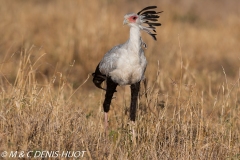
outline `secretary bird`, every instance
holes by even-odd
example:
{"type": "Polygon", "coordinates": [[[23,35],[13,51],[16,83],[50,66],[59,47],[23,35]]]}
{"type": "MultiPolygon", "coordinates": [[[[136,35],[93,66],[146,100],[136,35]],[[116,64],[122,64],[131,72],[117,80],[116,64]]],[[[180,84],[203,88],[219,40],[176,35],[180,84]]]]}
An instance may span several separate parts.
{"type": "MultiPolygon", "coordinates": [[[[158,14],[162,12],[157,12],[153,10],[157,8],[157,6],[148,6],[143,9],[136,14],[135,13],[127,14],[124,17],[123,25],[127,24],[130,28],[130,38],[123,44],[118,45],[114,47],[109,51],[105,55],[96,68],[95,73],[92,74],[93,78],[93,82],[97,87],[101,89],[106,90],[105,99],[103,104],[103,108],[105,113],[105,131],[107,130],[108,124],[108,118],[107,114],[110,109],[110,106],[113,95],[118,85],[130,85],[131,91],[130,119],[134,124],[136,116],[136,110],[138,98],[138,94],[140,89],[140,81],[144,79],[144,73],[147,65],[147,61],[143,51],[142,46],[146,49],[146,44],[142,41],[141,34],[141,30],[147,32],[156,41],[156,32],[155,27],[161,25],[161,23],[157,23],[159,16],[158,14]],[[106,80],[106,89],[102,88],[101,83],[106,80]],[[142,26],[143,23],[147,24],[149,26],[142,26]]],[[[133,132],[134,135],[134,129],[133,132]]]]}

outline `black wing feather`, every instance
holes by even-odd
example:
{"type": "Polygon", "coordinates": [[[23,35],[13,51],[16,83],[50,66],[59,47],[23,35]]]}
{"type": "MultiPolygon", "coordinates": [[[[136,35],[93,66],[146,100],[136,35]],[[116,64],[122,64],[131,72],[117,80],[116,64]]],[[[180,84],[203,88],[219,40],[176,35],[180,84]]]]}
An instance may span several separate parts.
{"type": "Polygon", "coordinates": [[[93,82],[95,85],[97,87],[101,89],[105,90],[107,89],[102,88],[101,83],[102,85],[102,82],[106,80],[107,76],[106,78],[106,75],[102,74],[99,69],[99,63],[98,66],[97,65],[96,69],[94,73],[92,73],[93,78],[93,82]]]}

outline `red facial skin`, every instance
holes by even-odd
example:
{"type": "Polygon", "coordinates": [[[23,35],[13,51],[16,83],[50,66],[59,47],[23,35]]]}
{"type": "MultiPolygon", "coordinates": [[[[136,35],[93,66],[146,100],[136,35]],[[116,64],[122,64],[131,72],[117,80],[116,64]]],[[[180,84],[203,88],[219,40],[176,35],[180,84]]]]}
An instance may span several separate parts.
{"type": "Polygon", "coordinates": [[[132,16],[128,18],[128,21],[131,23],[135,23],[138,17],[136,16],[132,16]]]}

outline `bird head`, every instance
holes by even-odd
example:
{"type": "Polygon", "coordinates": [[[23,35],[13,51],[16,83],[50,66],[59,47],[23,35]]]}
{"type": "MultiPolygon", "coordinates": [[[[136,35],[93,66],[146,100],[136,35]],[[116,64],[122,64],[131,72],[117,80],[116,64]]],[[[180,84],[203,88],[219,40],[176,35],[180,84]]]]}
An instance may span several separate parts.
{"type": "Polygon", "coordinates": [[[141,24],[141,22],[139,17],[140,16],[134,13],[129,13],[131,14],[126,14],[124,17],[123,25],[124,23],[124,25],[129,24],[127,25],[132,26],[136,25],[141,24]]]}
{"type": "Polygon", "coordinates": [[[155,30],[157,26],[162,26],[160,25],[162,24],[157,22],[159,17],[161,17],[157,14],[164,12],[163,11],[159,12],[152,10],[157,8],[157,6],[148,6],[143,9],[136,14],[134,13],[126,14],[124,17],[123,25],[127,24],[132,27],[132,26],[136,26],[140,28],[142,30],[146,32],[155,40],[156,40],[156,30],[155,30]],[[145,26],[141,24],[146,24],[149,26],[145,26]],[[153,31],[154,33],[151,32],[153,31]]]}

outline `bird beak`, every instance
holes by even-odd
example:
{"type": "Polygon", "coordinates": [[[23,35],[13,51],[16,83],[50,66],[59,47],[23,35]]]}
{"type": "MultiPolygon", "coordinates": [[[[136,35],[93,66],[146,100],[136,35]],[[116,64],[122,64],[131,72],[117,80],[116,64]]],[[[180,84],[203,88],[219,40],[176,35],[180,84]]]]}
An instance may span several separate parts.
{"type": "Polygon", "coordinates": [[[123,24],[124,25],[128,24],[128,19],[124,19],[123,24]]]}

